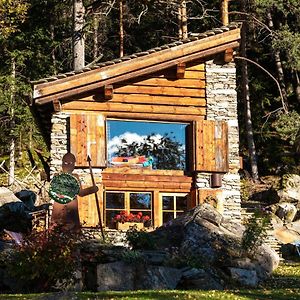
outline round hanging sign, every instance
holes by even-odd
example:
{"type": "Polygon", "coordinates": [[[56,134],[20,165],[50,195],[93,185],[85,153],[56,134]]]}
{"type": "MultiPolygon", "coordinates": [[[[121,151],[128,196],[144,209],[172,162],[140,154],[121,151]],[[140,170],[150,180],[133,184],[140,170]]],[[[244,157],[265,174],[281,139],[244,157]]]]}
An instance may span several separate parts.
{"type": "Polygon", "coordinates": [[[50,198],[57,202],[61,204],[66,204],[70,202],[75,199],[75,198],[79,193],[80,189],[80,185],[77,179],[77,178],[70,174],[66,173],[60,173],[62,174],[55,175],[51,181],[49,190],[49,194],[50,198]]]}

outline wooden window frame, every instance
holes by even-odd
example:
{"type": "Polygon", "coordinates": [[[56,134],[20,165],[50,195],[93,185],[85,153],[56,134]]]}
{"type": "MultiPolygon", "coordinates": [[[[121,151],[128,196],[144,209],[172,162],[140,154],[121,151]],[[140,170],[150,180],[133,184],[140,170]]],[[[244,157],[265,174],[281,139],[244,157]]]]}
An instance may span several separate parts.
{"type": "Polygon", "coordinates": [[[139,212],[140,211],[149,211],[151,216],[151,220],[153,220],[154,205],[153,202],[153,193],[149,191],[143,191],[123,190],[106,190],[104,193],[103,209],[104,221],[105,227],[107,227],[106,212],[107,211],[126,211],[127,213],[134,212],[135,214],[139,212]],[[148,194],[150,195],[151,203],[151,209],[131,209],[130,206],[130,194],[148,194]],[[124,209],[115,209],[111,208],[107,209],[106,206],[106,194],[109,193],[124,194],[124,209]]]}

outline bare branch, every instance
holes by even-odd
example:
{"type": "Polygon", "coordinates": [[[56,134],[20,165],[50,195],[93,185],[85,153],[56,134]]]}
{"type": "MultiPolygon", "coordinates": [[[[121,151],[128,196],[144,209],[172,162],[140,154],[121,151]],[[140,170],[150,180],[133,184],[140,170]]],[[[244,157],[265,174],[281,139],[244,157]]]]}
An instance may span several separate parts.
{"type": "Polygon", "coordinates": [[[280,95],[282,104],[282,109],[286,112],[284,113],[288,113],[288,110],[284,101],[284,100],[280,86],[279,82],[277,80],[272,74],[259,64],[252,60],[245,57],[236,56],[233,58],[238,59],[239,59],[247,61],[255,65],[261,69],[266,73],[276,82],[280,95]]]}

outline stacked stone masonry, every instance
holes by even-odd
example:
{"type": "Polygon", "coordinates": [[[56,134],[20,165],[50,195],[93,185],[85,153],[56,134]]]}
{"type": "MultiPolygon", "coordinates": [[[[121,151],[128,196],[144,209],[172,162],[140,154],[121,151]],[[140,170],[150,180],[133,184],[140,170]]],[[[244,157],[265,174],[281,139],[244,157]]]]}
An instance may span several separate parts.
{"type": "MultiPolygon", "coordinates": [[[[211,60],[206,62],[206,83],[207,113],[207,120],[221,120],[229,122],[228,123],[229,165],[229,172],[224,175],[222,181],[222,188],[223,192],[222,198],[224,210],[223,215],[234,222],[241,220],[241,209],[240,186],[240,178],[238,171],[240,167],[239,162],[239,134],[238,127],[237,104],[236,79],[236,69],[234,63],[222,64],[218,64],[211,60]]],[[[201,177],[199,173],[197,178],[201,177]]]]}

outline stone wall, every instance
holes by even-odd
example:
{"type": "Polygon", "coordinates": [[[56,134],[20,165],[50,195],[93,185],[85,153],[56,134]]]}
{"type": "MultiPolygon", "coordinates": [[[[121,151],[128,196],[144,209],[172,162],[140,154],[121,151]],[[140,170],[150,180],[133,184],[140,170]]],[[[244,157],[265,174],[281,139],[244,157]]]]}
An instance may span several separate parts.
{"type": "Polygon", "coordinates": [[[52,122],[51,141],[51,147],[50,151],[51,157],[51,164],[50,169],[52,178],[53,174],[57,173],[61,171],[61,164],[63,155],[67,153],[68,149],[68,145],[67,138],[68,140],[67,125],[67,121],[69,116],[70,115],[62,112],[54,114],[53,114],[51,122],[52,122]]]}
{"type": "MultiPolygon", "coordinates": [[[[222,120],[228,122],[228,126],[229,162],[229,172],[224,175],[222,181],[222,199],[217,199],[223,201],[224,212],[223,213],[224,217],[229,218],[234,221],[240,221],[241,217],[240,181],[240,177],[238,171],[240,167],[239,158],[239,134],[238,127],[237,104],[236,79],[236,69],[234,63],[220,64],[212,60],[206,62],[206,87],[207,109],[207,120],[222,120]]],[[[202,173],[197,174],[197,184],[198,188],[207,188],[209,185],[209,178],[208,174],[202,173]]]]}

